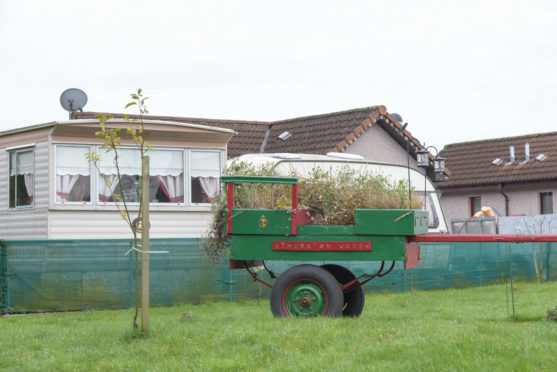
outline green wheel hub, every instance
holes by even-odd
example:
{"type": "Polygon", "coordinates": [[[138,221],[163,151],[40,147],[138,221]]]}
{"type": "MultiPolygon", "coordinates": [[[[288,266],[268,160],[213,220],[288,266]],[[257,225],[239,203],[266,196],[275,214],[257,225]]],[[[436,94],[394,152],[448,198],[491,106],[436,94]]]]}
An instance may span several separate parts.
{"type": "Polygon", "coordinates": [[[320,284],[310,279],[302,279],[292,283],[284,292],[283,301],[283,307],[284,311],[292,316],[300,316],[307,317],[324,315],[327,311],[328,305],[328,297],[326,292],[320,284]]]}

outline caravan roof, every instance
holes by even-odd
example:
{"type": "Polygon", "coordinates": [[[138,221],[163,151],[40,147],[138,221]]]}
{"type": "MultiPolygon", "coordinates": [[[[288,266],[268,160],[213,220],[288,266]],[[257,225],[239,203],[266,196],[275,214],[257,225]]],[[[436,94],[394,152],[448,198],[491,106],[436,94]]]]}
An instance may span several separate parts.
{"type": "Polygon", "coordinates": [[[362,157],[358,155],[345,153],[330,153],[323,155],[296,153],[260,153],[256,154],[246,154],[234,159],[249,163],[255,166],[272,163],[277,171],[282,175],[289,175],[294,171],[299,176],[303,177],[309,175],[312,169],[318,167],[324,170],[328,170],[337,171],[348,165],[351,168],[358,171],[367,171],[376,174],[381,174],[393,181],[408,180],[409,176],[412,187],[417,191],[424,191],[424,184],[427,192],[432,192],[436,190],[429,179],[424,179],[424,174],[415,169],[404,166],[366,160],[362,157]]]}

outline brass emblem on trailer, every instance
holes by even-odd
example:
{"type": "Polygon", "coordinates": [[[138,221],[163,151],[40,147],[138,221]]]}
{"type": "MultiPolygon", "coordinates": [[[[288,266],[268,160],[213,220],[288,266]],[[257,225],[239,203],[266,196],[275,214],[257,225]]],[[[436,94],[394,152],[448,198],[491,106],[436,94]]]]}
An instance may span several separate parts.
{"type": "Polygon", "coordinates": [[[259,227],[263,229],[267,227],[268,225],[268,221],[264,215],[262,215],[259,220],[258,223],[259,227]]]}

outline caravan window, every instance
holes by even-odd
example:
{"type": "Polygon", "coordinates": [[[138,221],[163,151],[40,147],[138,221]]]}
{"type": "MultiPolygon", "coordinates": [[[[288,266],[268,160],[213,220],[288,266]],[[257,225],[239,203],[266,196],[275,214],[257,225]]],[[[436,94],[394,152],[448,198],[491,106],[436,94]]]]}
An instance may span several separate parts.
{"type": "Polygon", "coordinates": [[[34,148],[28,148],[26,149],[22,149],[9,151],[9,209],[30,208],[34,206],[34,178],[35,174],[34,163],[34,148]]]}
{"type": "Polygon", "coordinates": [[[91,165],[86,158],[86,153],[92,152],[89,146],[75,146],[57,145],[55,152],[55,199],[56,203],[66,203],[70,202],[86,203],[91,201],[90,191],[91,189],[91,165]]]}
{"type": "Polygon", "coordinates": [[[428,216],[428,227],[431,228],[437,228],[439,225],[439,218],[436,211],[431,194],[427,194],[426,201],[425,205],[429,215],[428,216]]]}
{"type": "Polygon", "coordinates": [[[221,161],[221,151],[202,151],[192,150],[190,154],[191,160],[191,199],[192,203],[210,203],[217,193],[220,185],[220,176],[222,168],[221,161]]]}
{"type": "MultiPolygon", "coordinates": [[[[113,152],[106,153],[102,151],[99,166],[99,175],[97,184],[98,198],[100,202],[114,202],[114,195],[122,195],[126,202],[138,203],[140,198],[141,176],[141,158],[139,150],[131,148],[123,148],[118,150],[118,168],[117,170],[113,152]],[[121,182],[118,184],[118,169],[121,176],[121,182]]],[[[182,150],[166,150],[156,149],[146,155],[150,157],[150,178],[149,182],[150,192],[150,202],[155,203],[172,203],[177,204],[184,203],[184,163],[182,150]]]]}

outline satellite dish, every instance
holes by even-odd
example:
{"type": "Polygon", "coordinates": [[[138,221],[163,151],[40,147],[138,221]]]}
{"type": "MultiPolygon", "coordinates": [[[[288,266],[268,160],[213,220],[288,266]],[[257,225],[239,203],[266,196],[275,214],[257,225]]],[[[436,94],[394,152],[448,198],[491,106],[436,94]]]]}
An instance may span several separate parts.
{"type": "Polygon", "coordinates": [[[391,113],[391,116],[397,121],[402,124],[403,120],[400,114],[396,113],[391,113]]]}
{"type": "Polygon", "coordinates": [[[60,98],[60,102],[63,108],[70,113],[70,118],[72,112],[77,111],[83,111],[83,107],[87,104],[87,96],[84,91],[76,88],[71,88],[66,90],[62,93],[60,98]]]}

